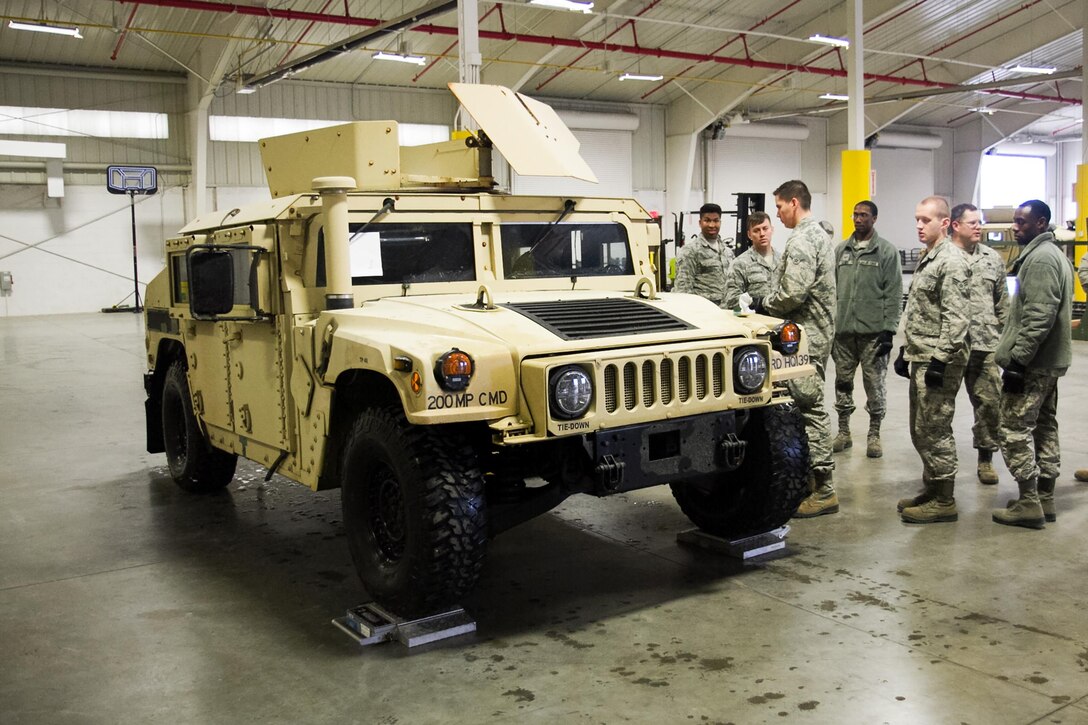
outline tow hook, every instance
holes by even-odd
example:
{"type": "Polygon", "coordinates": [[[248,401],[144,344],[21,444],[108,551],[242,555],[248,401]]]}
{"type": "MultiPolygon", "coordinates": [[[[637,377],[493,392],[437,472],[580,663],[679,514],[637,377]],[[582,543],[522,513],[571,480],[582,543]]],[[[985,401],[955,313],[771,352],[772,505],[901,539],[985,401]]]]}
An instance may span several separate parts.
{"type": "Polygon", "coordinates": [[[595,468],[598,476],[598,482],[603,491],[610,493],[615,493],[623,482],[625,462],[617,460],[612,454],[606,454],[595,468]]]}
{"type": "Polygon", "coordinates": [[[741,466],[744,460],[747,442],[738,438],[735,433],[729,433],[721,439],[718,446],[721,457],[721,464],[724,469],[728,471],[735,471],[741,466]]]}

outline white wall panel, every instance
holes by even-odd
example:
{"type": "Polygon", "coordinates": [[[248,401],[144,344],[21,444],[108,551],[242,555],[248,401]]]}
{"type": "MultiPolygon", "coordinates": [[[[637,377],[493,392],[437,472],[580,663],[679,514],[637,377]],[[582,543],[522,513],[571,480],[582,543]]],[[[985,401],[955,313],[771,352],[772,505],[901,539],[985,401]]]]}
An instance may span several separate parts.
{"type": "Polygon", "coordinates": [[[513,173],[512,190],[514,194],[520,194],[621,197],[631,197],[633,193],[632,178],[632,133],[622,131],[584,130],[576,129],[572,131],[581,144],[579,151],[598,179],[598,183],[566,178],[523,176],[513,173]]]}
{"type": "MultiPolygon", "coordinates": [[[[0,270],[12,272],[14,279],[13,295],[0,298],[0,316],[86,312],[116,305],[133,291],[133,270],[131,220],[128,196],[110,195],[104,187],[70,186],[63,201],[46,200],[43,186],[2,186],[0,195],[0,270]]],[[[163,268],[163,240],[184,224],[183,190],[173,186],[154,196],[137,197],[136,209],[139,279],[144,284],[163,268]]]]}
{"type": "Polygon", "coordinates": [[[872,152],[872,166],[876,180],[873,200],[879,207],[879,217],[876,224],[877,231],[899,249],[911,250],[919,247],[915,229],[914,211],[917,203],[927,196],[937,193],[935,175],[935,152],[926,150],[882,149],[878,147],[872,152]]]}

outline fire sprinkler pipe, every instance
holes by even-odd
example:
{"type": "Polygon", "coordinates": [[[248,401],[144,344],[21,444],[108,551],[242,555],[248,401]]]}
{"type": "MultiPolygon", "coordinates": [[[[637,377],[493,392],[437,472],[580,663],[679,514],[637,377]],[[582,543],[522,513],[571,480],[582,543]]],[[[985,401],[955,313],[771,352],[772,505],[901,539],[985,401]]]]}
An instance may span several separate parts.
{"type": "MultiPolygon", "coordinates": [[[[551,47],[569,47],[581,50],[597,50],[695,62],[708,62],[774,71],[798,72],[829,77],[846,77],[846,70],[805,65],[781,63],[744,58],[737,58],[614,43],[501,31],[479,30],[480,38],[545,45],[551,47]]],[[[292,20],[313,20],[334,24],[358,25],[373,27],[387,22],[375,19],[259,7],[207,0],[116,0],[120,2],[224,13],[236,13],[292,20]]],[[[932,88],[952,88],[957,84],[900,76],[865,73],[864,78],[868,81],[876,81],[902,85],[932,88]]],[[[1080,105],[1080,100],[1040,94],[1000,91],[1001,95],[1028,100],[1048,101],[1068,105],[1080,105]]],[[[436,35],[457,36],[458,28],[426,24],[412,27],[412,31],[436,35]]]]}

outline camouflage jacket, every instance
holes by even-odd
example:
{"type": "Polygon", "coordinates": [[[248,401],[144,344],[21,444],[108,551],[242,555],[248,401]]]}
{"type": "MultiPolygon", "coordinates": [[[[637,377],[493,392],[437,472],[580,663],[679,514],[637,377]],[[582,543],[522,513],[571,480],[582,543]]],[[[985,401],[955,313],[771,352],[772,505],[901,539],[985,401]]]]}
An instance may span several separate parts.
{"type": "Polygon", "coordinates": [[[713,240],[708,240],[700,235],[686,243],[681,254],[677,254],[677,273],[673,291],[697,294],[706,298],[721,306],[723,302],[727,277],[733,260],[733,253],[719,235],[713,240]]]}
{"type": "Polygon", "coordinates": [[[914,272],[903,317],[905,337],[905,359],[909,361],[927,362],[932,358],[950,364],[966,364],[968,351],[967,342],[970,287],[969,281],[970,273],[965,254],[946,237],[937,242],[931,250],[923,254],[914,272]]]}
{"type": "Polygon", "coordinates": [[[734,260],[727,279],[724,298],[724,308],[733,310],[738,304],[739,294],[746,292],[753,297],[765,297],[771,290],[771,279],[781,259],[780,255],[772,249],[770,255],[765,257],[750,248],[734,260]]]}
{"type": "Polygon", "coordinates": [[[1004,261],[998,253],[988,246],[980,243],[973,253],[964,253],[970,270],[970,300],[968,334],[968,347],[972,351],[994,352],[1008,313],[1009,303],[1004,261]]]}
{"type": "Polygon", "coordinates": [[[1064,375],[1072,360],[1071,328],[1070,324],[1073,289],[1073,278],[1071,264],[1054,242],[1054,234],[1047,232],[1038,236],[1023,249],[1013,265],[1017,283],[1012,296],[1008,320],[997,347],[994,360],[1003,368],[1015,361],[1034,371],[1056,376],[1064,375]]]}
{"type": "Polygon", "coordinates": [[[827,234],[812,216],[802,219],[792,231],[772,280],[771,290],[762,303],[769,314],[790,319],[803,326],[808,337],[810,354],[817,360],[826,361],[833,341],[836,303],[836,287],[833,249],[827,234]]]}

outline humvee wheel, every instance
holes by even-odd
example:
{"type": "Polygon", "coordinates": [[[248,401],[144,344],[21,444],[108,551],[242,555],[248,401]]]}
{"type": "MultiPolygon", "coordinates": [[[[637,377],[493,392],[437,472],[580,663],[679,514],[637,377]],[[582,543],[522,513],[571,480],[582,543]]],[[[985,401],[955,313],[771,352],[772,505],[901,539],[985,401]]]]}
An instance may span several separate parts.
{"type": "Polygon", "coordinates": [[[397,407],[367,409],[358,416],[346,440],[342,465],[342,509],[349,546],[358,574],[368,592],[380,604],[399,616],[422,616],[453,605],[475,585],[485,558],[487,531],[484,480],[472,449],[454,436],[430,426],[411,426],[397,407]]]}
{"type": "Polygon", "coordinates": [[[691,484],[671,484],[672,492],[681,509],[690,520],[706,532],[726,538],[734,539],[769,531],[786,523],[808,492],[809,450],[802,417],[793,404],[770,406],[752,411],[748,422],[741,434],[747,441],[745,457],[739,469],[724,475],[709,489],[691,484]]]}
{"type": "Polygon", "coordinates": [[[164,378],[162,397],[162,420],[163,440],[170,474],[179,487],[192,493],[208,493],[225,487],[233,479],[238,456],[212,447],[200,430],[193,412],[184,363],[174,362],[164,378]]]}

